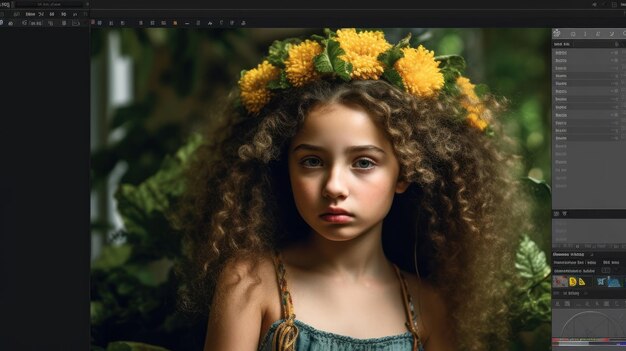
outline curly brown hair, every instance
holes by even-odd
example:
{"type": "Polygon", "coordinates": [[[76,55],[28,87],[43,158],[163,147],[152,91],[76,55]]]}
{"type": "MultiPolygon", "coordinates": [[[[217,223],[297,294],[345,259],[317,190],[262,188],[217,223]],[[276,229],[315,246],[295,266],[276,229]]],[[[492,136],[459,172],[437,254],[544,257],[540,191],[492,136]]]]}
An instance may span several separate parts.
{"type": "MultiPolygon", "coordinates": [[[[419,99],[383,81],[319,82],[276,96],[257,116],[236,115],[199,148],[189,170],[188,192],[178,218],[185,231],[186,260],[179,270],[186,283],[181,292],[181,300],[185,308],[204,312],[208,311],[218,275],[226,262],[236,256],[259,257],[305,237],[311,231],[296,209],[290,187],[286,158],[288,143],[303,123],[309,111],[323,104],[336,103],[363,108],[385,132],[392,144],[400,165],[400,178],[412,183],[407,191],[396,196],[391,209],[383,224],[383,246],[388,259],[407,271],[415,272],[435,285],[445,299],[460,349],[482,350],[507,346],[509,331],[506,282],[513,274],[516,239],[525,225],[526,207],[520,197],[520,185],[514,174],[519,159],[511,155],[511,141],[504,138],[498,122],[492,117],[490,123],[497,137],[488,137],[459,118],[464,112],[456,95],[448,94],[436,99],[419,99]],[[418,248],[416,268],[414,264],[414,247],[418,248]]],[[[492,112],[499,108],[495,98],[486,99],[492,112]]]]}

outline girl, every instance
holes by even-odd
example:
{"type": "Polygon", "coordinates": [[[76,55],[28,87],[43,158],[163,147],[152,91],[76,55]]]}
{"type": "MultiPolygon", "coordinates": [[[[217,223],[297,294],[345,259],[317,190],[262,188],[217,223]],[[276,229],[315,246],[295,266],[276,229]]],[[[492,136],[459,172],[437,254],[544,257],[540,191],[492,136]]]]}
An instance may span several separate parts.
{"type": "Polygon", "coordinates": [[[391,46],[380,32],[345,29],[301,41],[292,39],[272,44],[269,57],[254,69],[243,73],[240,82],[240,109],[212,141],[201,147],[189,172],[191,179],[185,216],[189,260],[183,272],[189,280],[183,291],[185,301],[210,310],[205,350],[480,350],[505,347],[508,328],[505,279],[511,275],[515,238],[523,226],[523,207],[513,196],[519,188],[509,173],[516,159],[506,155],[493,112],[499,106],[491,99],[478,96],[469,80],[461,76],[462,58],[437,58],[427,49],[409,47],[407,39],[391,46]]]}

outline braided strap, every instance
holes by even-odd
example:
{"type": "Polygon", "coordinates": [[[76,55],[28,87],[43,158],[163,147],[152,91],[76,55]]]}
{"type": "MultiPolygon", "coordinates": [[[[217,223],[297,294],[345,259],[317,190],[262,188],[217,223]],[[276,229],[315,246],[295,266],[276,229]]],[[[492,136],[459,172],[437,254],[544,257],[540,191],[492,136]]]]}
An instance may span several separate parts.
{"type": "Polygon", "coordinates": [[[287,287],[286,275],[286,271],[281,261],[278,252],[274,256],[274,262],[276,269],[277,277],[280,293],[281,303],[283,315],[283,322],[277,326],[272,342],[272,351],[295,351],[295,347],[299,331],[296,325],[294,324],[295,316],[292,299],[287,287]]]}
{"type": "Polygon", "coordinates": [[[272,351],[295,351],[295,347],[297,339],[299,332],[298,328],[295,326],[293,318],[289,318],[281,323],[276,329],[272,342],[272,351]]]}
{"type": "Polygon", "coordinates": [[[418,331],[417,320],[413,302],[411,297],[408,292],[408,287],[406,281],[397,266],[393,265],[395,269],[397,275],[401,283],[403,299],[403,302],[405,306],[405,311],[407,316],[407,320],[405,324],[413,336],[413,351],[418,351],[421,343],[418,331]]]}

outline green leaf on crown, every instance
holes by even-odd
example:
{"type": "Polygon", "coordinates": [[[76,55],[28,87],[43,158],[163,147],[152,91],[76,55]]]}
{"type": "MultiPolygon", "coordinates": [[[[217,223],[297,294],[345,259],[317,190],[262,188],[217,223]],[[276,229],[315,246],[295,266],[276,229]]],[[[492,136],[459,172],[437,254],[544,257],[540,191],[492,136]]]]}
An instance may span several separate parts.
{"type": "Polygon", "coordinates": [[[392,68],[397,61],[404,56],[402,49],[405,48],[410,47],[410,42],[411,34],[409,33],[406,37],[401,40],[395,45],[389,49],[382,53],[377,57],[378,61],[382,62],[385,66],[385,67],[392,68]]]}
{"type": "Polygon", "coordinates": [[[411,33],[408,33],[407,36],[400,40],[394,47],[401,48],[405,48],[410,47],[411,33]]]}
{"type": "Polygon", "coordinates": [[[483,98],[484,97],[490,93],[489,87],[487,85],[483,84],[476,84],[474,90],[476,94],[479,98],[483,98]]]}
{"type": "Polygon", "coordinates": [[[488,137],[493,137],[495,136],[495,132],[491,125],[488,125],[484,132],[488,137]]]}
{"type": "Polygon", "coordinates": [[[269,54],[266,59],[273,65],[280,68],[284,68],[285,66],[284,62],[288,57],[288,53],[291,46],[301,43],[301,40],[297,38],[291,38],[281,41],[277,40],[273,42],[269,49],[269,54]]]}
{"type": "Polygon", "coordinates": [[[352,65],[342,60],[340,57],[345,54],[344,50],[342,49],[337,41],[332,39],[326,39],[324,44],[324,50],[314,58],[314,64],[317,71],[323,74],[330,74],[338,77],[345,81],[349,81],[352,70],[352,65]]]}
{"type": "Polygon", "coordinates": [[[402,90],[406,90],[403,83],[402,78],[398,72],[395,69],[391,68],[386,68],[382,74],[382,78],[394,86],[402,90]]]}
{"type": "Polygon", "coordinates": [[[326,36],[326,38],[333,38],[337,36],[336,31],[334,31],[329,28],[325,28],[324,31],[323,31],[326,36]]]}
{"type": "Polygon", "coordinates": [[[281,70],[280,74],[278,79],[269,82],[267,86],[268,89],[273,90],[279,90],[291,88],[292,86],[288,79],[285,71],[281,70]]]}
{"type": "Polygon", "coordinates": [[[315,34],[311,36],[310,39],[321,43],[322,41],[326,39],[326,38],[320,35],[315,34]]]}
{"type": "Polygon", "coordinates": [[[444,55],[435,57],[436,61],[440,62],[440,70],[444,76],[445,82],[454,82],[460,76],[461,76],[466,66],[465,61],[462,56],[456,55],[444,55]]]}
{"type": "Polygon", "coordinates": [[[440,68],[447,67],[458,70],[459,72],[463,72],[466,68],[466,64],[464,58],[458,55],[441,55],[434,58],[435,60],[440,62],[440,68]]]}
{"type": "Polygon", "coordinates": [[[389,67],[389,68],[393,67],[396,62],[397,61],[401,58],[404,57],[404,53],[402,52],[401,48],[395,46],[380,54],[377,59],[385,65],[385,67],[389,67]]]}

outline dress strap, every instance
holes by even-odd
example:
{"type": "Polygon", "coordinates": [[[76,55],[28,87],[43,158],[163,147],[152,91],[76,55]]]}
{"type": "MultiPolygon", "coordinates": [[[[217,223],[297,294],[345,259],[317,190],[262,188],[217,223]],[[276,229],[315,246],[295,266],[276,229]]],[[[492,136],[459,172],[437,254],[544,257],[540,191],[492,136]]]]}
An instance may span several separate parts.
{"type": "Polygon", "coordinates": [[[394,267],[399,280],[400,280],[401,284],[403,299],[407,320],[405,324],[413,336],[413,351],[421,350],[422,346],[418,331],[417,316],[414,306],[412,298],[408,290],[408,286],[406,280],[399,269],[394,263],[394,267]]]}
{"type": "Polygon", "coordinates": [[[272,342],[272,351],[294,351],[299,331],[296,325],[294,324],[295,316],[291,295],[287,286],[286,275],[286,271],[278,252],[273,257],[277,278],[280,295],[281,307],[283,315],[283,320],[276,328],[272,342]]]}

